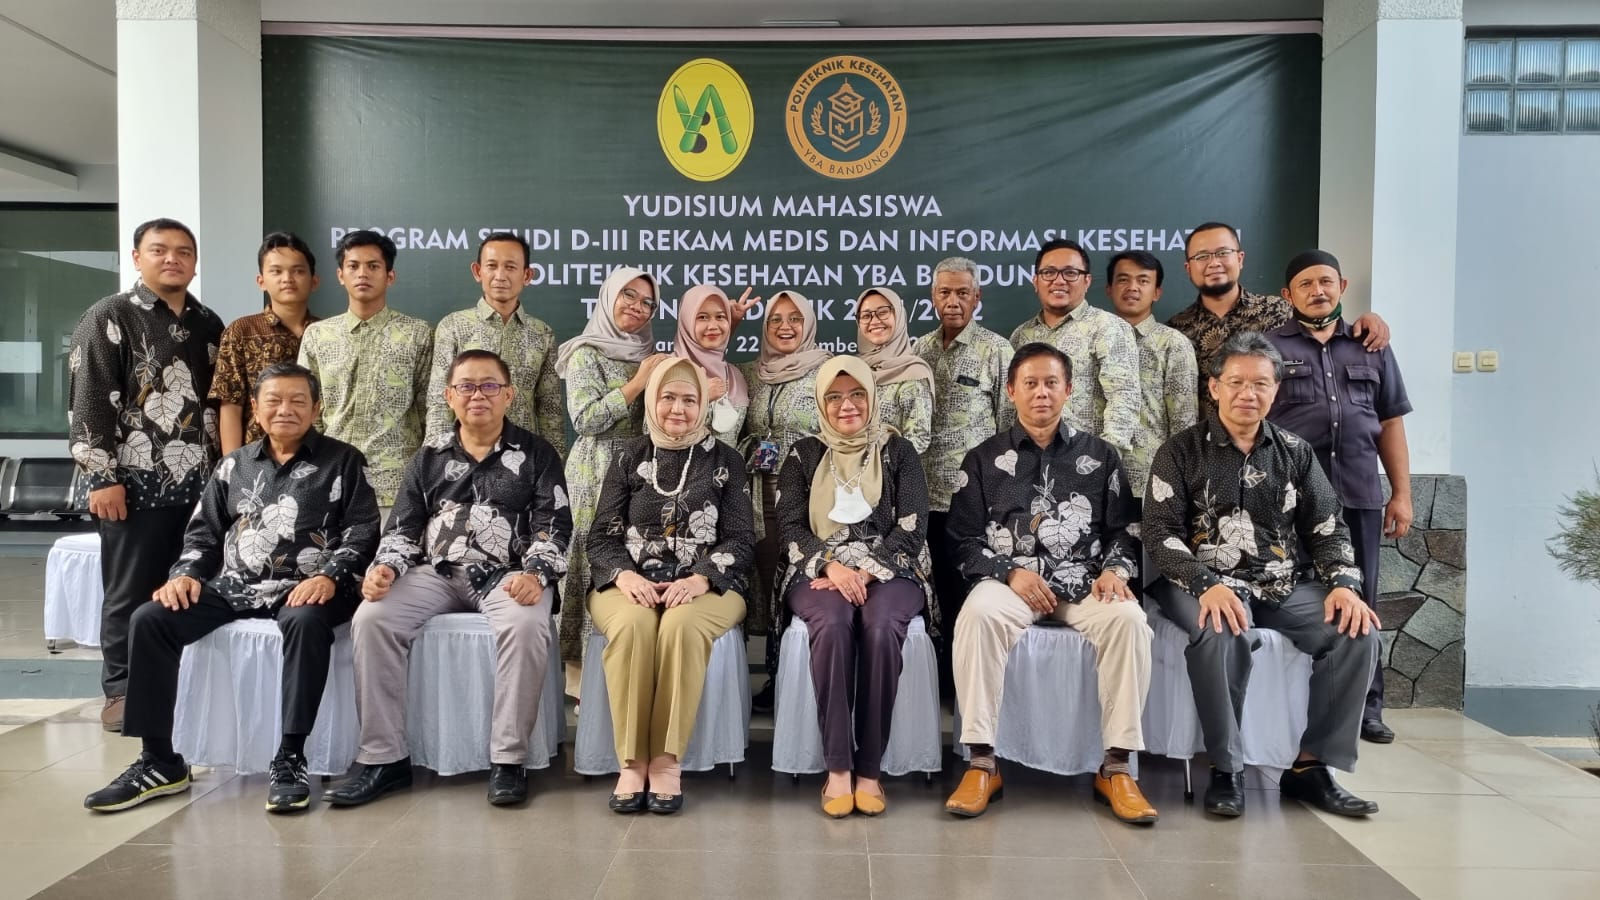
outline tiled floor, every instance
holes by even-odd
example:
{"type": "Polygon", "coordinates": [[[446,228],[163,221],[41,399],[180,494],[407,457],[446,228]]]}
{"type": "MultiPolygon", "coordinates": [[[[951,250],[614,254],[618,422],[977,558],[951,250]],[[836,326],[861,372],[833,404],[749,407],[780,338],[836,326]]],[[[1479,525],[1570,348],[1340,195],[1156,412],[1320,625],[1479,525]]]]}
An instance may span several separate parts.
{"type": "Polygon", "coordinates": [[[43,617],[44,577],[47,546],[0,544],[0,659],[39,659],[46,658],[99,660],[99,655],[96,649],[78,648],[67,642],[61,652],[52,653],[46,648],[43,617]]]}
{"type": "Polygon", "coordinates": [[[272,818],[262,811],[264,776],[238,777],[223,769],[200,773],[192,793],[107,817],[83,811],[80,798],[114,776],[137,752],[136,742],[104,734],[93,720],[98,706],[77,701],[0,701],[0,817],[0,898],[209,897],[273,898],[596,897],[881,898],[885,897],[1264,898],[1586,898],[1600,898],[1600,780],[1450,712],[1396,710],[1391,718],[1402,740],[1388,747],[1364,745],[1361,770],[1344,781],[1384,807],[1371,821],[1338,820],[1280,800],[1269,778],[1252,774],[1248,813],[1241,821],[1214,821],[1182,801],[1182,770],[1166,760],[1145,760],[1142,783],[1164,816],[1152,829],[1124,826],[1091,801],[1086,778],[1063,779],[1008,766],[1006,797],[979,820],[952,820],[940,806],[957,777],[954,765],[930,787],[917,778],[889,782],[890,811],[879,819],[826,820],[816,808],[818,777],[792,782],[770,772],[768,745],[756,743],[734,782],[719,773],[688,777],[686,812],[676,817],[619,817],[605,810],[609,781],[547,770],[533,774],[534,800],[525,809],[490,809],[481,776],[438,778],[419,770],[417,787],[362,808],[336,811],[317,803],[305,814],[272,818]]]}

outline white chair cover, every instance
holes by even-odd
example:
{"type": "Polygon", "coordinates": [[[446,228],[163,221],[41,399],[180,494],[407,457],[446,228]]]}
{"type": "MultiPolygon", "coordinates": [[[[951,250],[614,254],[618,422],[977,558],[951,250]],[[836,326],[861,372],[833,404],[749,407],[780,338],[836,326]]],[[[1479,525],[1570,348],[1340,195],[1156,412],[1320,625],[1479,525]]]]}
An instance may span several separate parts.
{"type": "MultiPolygon", "coordinates": [[[[1070,628],[1035,624],[1026,629],[1008,655],[995,746],[996,756],[1063,776],[1097,771],[1105,755],[1102,742],[1095,649],[1079,632],[1070,628]]],[[[960,742],[961,721],[958,709],[952,736],[956,752],[965,758],[967,750],[960,742]]]]}
{"type": "Polygon", "coordinates": [[[44,633],[47,640],[70,640],[81,647],[98,647],[100,643],[101,612],[103,604],[103,583],[100,565],[100,538],[97,532],[68,535],[55,541],[47,556],[45,582],[44,633]]]}
{"type": "MultiPolygon", "coordinates": [[[[446,776],[490,768],[489,747],[496,663],[495,641],[487,617],[480,613],[448,613],[432,617],[412,644],[408,677],[407,735],[413,763],[446,776]]],[[[548,768],[565,737],[564,684],[557,634],[552,621],[549,663],[535,726],[529,738],[527,768],[548,768]]]]}
{"type": "MultiPolygon", "coordinates": [[[[942,766],[940,740],[941,716],[938,695],[937,668],[931,639],[927,634],[924,619],[919,616],[910,622],[903,648],[903,669],[898,686],[889,739],[881,765],[883,773],[898,776],[917,771],[930,773],[939,771],[942,766]]],[[[793,774],[807,774],[825,771],[815,690],[810,671],[809,632],[803,620],[795,617],[783,633],[777,677],[773,757],[773,770],[793,774]]]]}
{"type": "MultiPolygon", "coordinates": [[[[679,766],[685,771],[707,771],[719,765],[743,763],[747,747],[751,714],[751,696],[745,638],[741,627],[734,627],[713,641],[704,687],[694,729],[679,766]]],[[[604,775],[618,772],[621,767],[615,751],[615,737],[604,670],[600,660],[608,639],[597,630],[589,637],[580,689],[580,710],[574,754],[574,771],[586,775],[604,775]]]]}
{"type": "MultiPolygon", "coordinates": [[[[276,622],[270,619],[243,619],[224,626],[185,648],[181,663],[173,736],[174,747],[193,765],[232,767],[240,774],[265,773],[281,741],[282,634],[276,622]]],[[[347,624],[336,628],[329,675],[315,726],[305,745],[309,773],[340,776],[350,768],[358,750],[359,728],[355,706],[352,645],[347,624]]]]}
{"type": "MultiPolygon", "coordinates": [[[[1285,769],[1294,762],[1307,721],[1311,658],[1298,650],[1280,633],[1266,629],[1255,630],[1262,643],[1252,654],[1253,664],[1240,728],[1245,764],[1285,769]]],[[[1189,639],[1183,630],[1158,613],[1151,613],[1150,622],[1155,633],[1152,666],[1152,684],[1143,719],[1147,752],[1185,760],[1205,750],[1184,654],[1189,639]]]]}

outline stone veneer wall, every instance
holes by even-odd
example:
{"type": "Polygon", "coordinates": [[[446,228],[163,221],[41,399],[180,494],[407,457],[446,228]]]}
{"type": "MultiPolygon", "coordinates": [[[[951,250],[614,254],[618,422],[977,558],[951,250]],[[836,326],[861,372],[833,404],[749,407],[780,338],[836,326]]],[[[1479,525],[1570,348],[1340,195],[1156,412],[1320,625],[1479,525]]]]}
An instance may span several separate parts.
{"type": "Polygon", "coordinates": [[[1461,475],[1412,475],[1414,522],[1408,534],[1399,540],[1385,539],[1381,545],[1378,611],[1383,624],[1382,638],[1386,705],[1393,708],[1422,707],[1462,708],[1464,687],[1464,636],[1466,592],[1466,483],[1461,475]]]}

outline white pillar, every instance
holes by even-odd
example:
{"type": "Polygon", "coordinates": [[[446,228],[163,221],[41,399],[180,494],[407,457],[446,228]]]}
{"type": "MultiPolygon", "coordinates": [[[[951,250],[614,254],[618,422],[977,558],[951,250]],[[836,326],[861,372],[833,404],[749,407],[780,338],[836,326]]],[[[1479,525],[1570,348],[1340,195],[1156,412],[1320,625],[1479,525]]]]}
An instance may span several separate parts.
{"type": "Polygon", "coordinates": [[[129,257],[133,229],[141,222],[164,215],[184,222],[196,232],[199,244],[199,276],[190,289],[227,321],[259,308],[259,293],[253,283],[263,218],[260,0],[117,0],[119,225],[122,259],[129,257]]]}
{"type": "Polygon", "coordinates": [[[1413,473],[1450,474],[1458,176],[1463,42],[1462,0],[1325,0],[1319,243],[1339,257],[1351,285],[1344,304],[1351,314],[1373,309],[1388,320],[1415,412],[1406,418],[1413,473]]]}

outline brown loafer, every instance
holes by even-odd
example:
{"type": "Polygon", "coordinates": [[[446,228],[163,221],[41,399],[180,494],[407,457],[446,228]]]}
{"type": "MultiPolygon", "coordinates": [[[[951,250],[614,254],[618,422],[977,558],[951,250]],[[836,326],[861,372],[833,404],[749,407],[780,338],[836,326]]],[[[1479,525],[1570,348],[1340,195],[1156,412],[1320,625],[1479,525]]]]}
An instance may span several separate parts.
{"type": "Polygon", "coordinates": [[[957,789],[950,795],[945,805],[946,812],[965,817],[975,817],[984,813],[991,801],[1001,799],[1003,792],[1003,782],[998,772],[990,773],[982,769],[969,768],[957,789]]]}
{"type": "Polygon", "coordinates": [[[116,696],[106,698],[100,717],[103,729],[109,732],[120,733],[123,725],[125,696],[116,696]]]}
{"type": "Polygon", "coordinates": [[[1159,814],[1143,795],[1136,782],[1129,774],[1118,772],[1108,778],[1098,772],[1093,780],[1096,800],[1107,805],[1118,819],[1129,824],[1151,824],[1157,821],[1159,814]]]}

